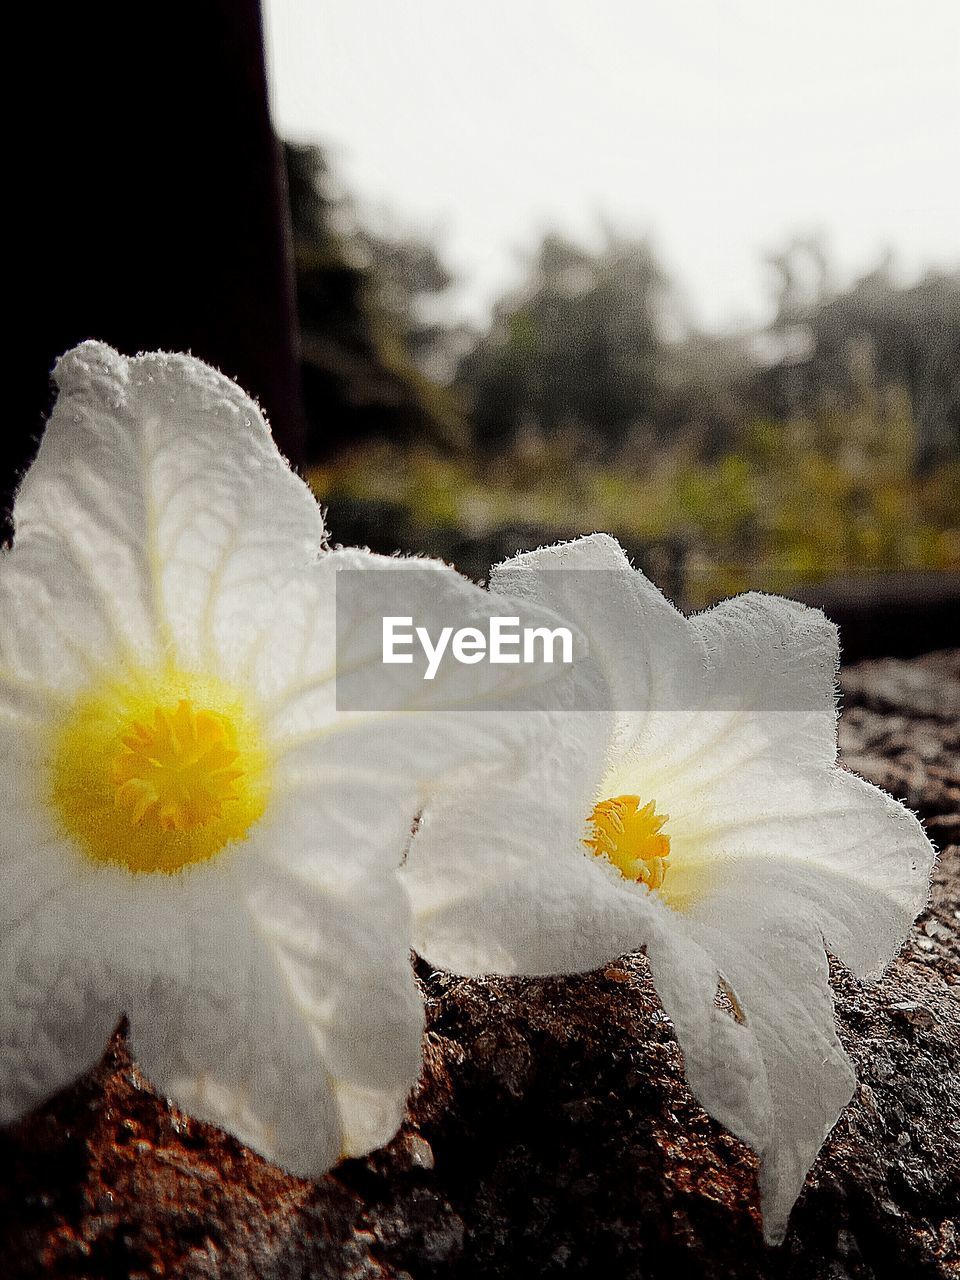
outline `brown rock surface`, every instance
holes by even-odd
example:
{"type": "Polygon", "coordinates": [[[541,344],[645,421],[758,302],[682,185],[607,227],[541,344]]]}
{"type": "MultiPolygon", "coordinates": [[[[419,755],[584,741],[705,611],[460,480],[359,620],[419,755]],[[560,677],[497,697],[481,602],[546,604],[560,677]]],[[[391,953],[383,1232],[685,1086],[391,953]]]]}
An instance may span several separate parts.
{"type": "Polygon", "coordinates": [[[868,987],[835,967],[840,1036],[857,1064],[859,1091],[820,1153],[781,1249],[765,1248],[759,1231],[754,1158],[701,1111],[684,1084],[680,1051],[639,956],[596,974],[560,980],[464,980],[420,967],[429,1012],[424,1073],[405,1126],[387,1150],[342,1165],[316,1185],[289,1177],[225,1135],[177,1112],[142,1081],[118,1034],[98,1067],[1,1137],[0,1276],[248,1278],[592,1276],[817,1280],[904,1280],[960,1274],[960,743],[960,651],[907,662],[870,662],[846,672],[841,745],[845,761],[918,809],[942,848],[932,903],[882,982],[868,987]]]}

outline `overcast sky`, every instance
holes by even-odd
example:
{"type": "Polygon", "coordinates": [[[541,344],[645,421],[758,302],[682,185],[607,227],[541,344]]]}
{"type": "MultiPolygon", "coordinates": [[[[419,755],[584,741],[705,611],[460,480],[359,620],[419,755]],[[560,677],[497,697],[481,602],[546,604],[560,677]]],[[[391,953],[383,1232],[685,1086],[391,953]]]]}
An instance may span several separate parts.
{"type": "Polygon", "coordinates": [[[584,239],[594,238],[601,212],[623,229],[650,233],[701,322],[714,325],[763,317],[767,297],[760,254],[796,231],[824,230],[844,278],[870,265],[890,246],[904,277],[927,265],[960,265],[960,0],[629,0],[264,0],[274,117],[284,136],[327,143],[344,184],[371,210],[387,210],[407,226],[436,234],[446,259],[464,280],[455,304],[463,315],[478,319],[503,288],[517,279],[521,257],[549,226],[584,239]]]}

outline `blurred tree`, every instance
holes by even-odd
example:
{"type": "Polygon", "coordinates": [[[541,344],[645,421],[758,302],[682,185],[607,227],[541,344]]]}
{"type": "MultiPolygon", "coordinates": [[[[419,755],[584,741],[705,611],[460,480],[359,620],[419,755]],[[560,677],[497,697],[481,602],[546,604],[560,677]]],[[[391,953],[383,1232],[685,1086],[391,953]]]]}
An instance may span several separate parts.
{"type": "Polygon", "coordinates": [[[450,381],[466,338],[465,328],[442,318],[446,294],[454,282],[454,278],[439,256],[435,246],[418,234],[409,232],[402,237],[377,234],[361,227],[352,239],[353,246],[367,268],[375,303],[383,321],[400,341],[421,374],[440,383],[450,381]]]}
{"type": "Polygon", "coordinates": [[[462,412],[457,394],[442,384],[432,363],[451,330],[423,318],[422,303],[445,291],[452,279],[431,244],[413,237],[401,241],[382,238],[362,227],[352,202],[334,194],[330,170],[321,147],[287,144],[285,149],[293,229],[304,385],[308,422],[308,452],[315,460],[351,441],[373,436],[451,443],[464,438],[462,412]]]}
{"type": "Polygon", "coordinates": [[[938,458],[960,450],[960,272],[930,275],[910,288],[896,287],[885,270],[867,276],[817,310],[808,318],[815,349],[810,364],[810,379],[829,385],[829,366],[837,367],[844,356],[853,373],[881,388],[901,386],[907,391],[918,433],[917,465],[924,470],[938,458]]]}
{"type": "Polygon", "coordinates": [[[548,438],[569,428],[592,431],[609,444],[616,443],[632,425],[661,422],[666,405],[665,371],[672,358],[662,330],[673,299],[667,281],[647,242],[622,238],[608,232],[603,247],[594,253],[553,233],[544,239],[521,288],[497,307],[490,330],[460,364],[460,379],[469,391],[479,444],[492,449],[530,426],[548,438]]]}
{"type": "Polygon", "coordinates": [[[761,380],[765,383],[768,407],[780,414],[814,411],[826,403],[853,408],[866,395],[901,389],[907,393],[917,431],[916,467],[926,468],[938,458],[960,452],[960,272],[932,273],[907,288],[896,283],[889,254],[845,291],[833,288],[825,248],[815,237],[800,238],[767,259],[775,273],[776,316],[771,329],[782,341],[782,355],[761,380]]]}
{"type": "Polygon", "coordinates": [[[823,239],[818,233],[794,238],[783,249],[766,254],[766,261],[774,276],[773,292],[776,303],[776,312],[772,328],[781,329],[796,321],[796,318],[823,304],[830,295],[830,264],[823,239]]]}
{"type": "Polygon", "coordinates": [[[837,290],[826,247],[818,236],[799,237],[766,259],[773,276],[774,319],[768,328],[749,333],[705,334],[684,323],[675,292],[646,243],[610,234],[595,253],[554,234],[545,238],[521,287],[498,303],[490,327],[460,364],[459,378],[469,396],[479,445],[495,449],[531,430],[550,440],[571,429],[611,448],[683,443],[709,459],[737,446],[745,425],[758,415],[780,421],[833,409],[847,410],[853,428],[865,399],[906,393],[918,434],[913,464],[921,468],[960,450],[960,273],[937,273],[908,288],[896,284],[887,260],[846,290],[837,290]]]}

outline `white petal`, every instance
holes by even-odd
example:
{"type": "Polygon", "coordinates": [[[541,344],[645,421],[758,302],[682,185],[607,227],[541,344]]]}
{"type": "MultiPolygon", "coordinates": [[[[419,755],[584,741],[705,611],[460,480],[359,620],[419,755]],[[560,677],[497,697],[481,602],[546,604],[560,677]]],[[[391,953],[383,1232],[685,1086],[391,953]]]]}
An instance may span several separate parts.
{"type": "Polygon", "coordinates": [[[685,1073],[691,1090],[710,1114],[759,1152],[768,1146],[773,1120],[773,1109],[763,1060],[755,1038],[717,1003],[718,977],[716,960],[703,948],[698,930],[686,928],[683,922],[666,912],[657,918],[657,928],[648,930],[647,953],[654,984],[667,1014],[673,1022],[684,1057],[685,1073]]]}
{"type": "MultiPolygon", "coordinates": [[[[755,1144],[761,1157],[761,1185],[766,1239],[775,1244],[783,1238],[791,1209],[821,1145],[852,1095],[855,1081],[852,1067],[836,1036],[827,962],[812,906],[786,889],[774,899],[768,892],[758,901],[757,890],[748,877],[732,876],[691,914],[687,922],[732,989],[746,1017],[745,1026],[763,1063],[771,1120],[767,1141],[755,1144]]],[[[746,1136],[754,1120],[752,1100],[740,1116],[735,1100],[706,1077],[690,1076],[701,1104],[737,1133],[746,1136]]],[[[681,1044],[689,1061],[697,1055],[698,1043],[681,1034],[681,1044]]]]}
{"type": "Polygon", "coordinates": [[[282,852],[259,832],[234,851],[174,877],[116,877],[116,884],[96,883],[100,907],[87,892],[79,910],[101,939],[108,971],[125,998],[135,1057],[153,1083],[187,1111],[228,1129],[255,1149],[300,1176],[319,1176],[344,1153],[357,1154],[389,1141],[401,1120],[405,1100],[418,1075],[422,1012],[409,961],[410,911],[395,876],[371,868],[370,856],[353,859],[328,847],[322,857],[311,847],[296,853],[297,824],[279,821],[291,834],[282,852]]]}
{"type": "MultiPolygon", "coordinates": [[[[398,810],[354,824],[357,837],[351,845],[344,829],[310,823],[294,796],[264,831],[258,831],[237,852],[185,876],[177,923],[179,943],[167,936],[163,956],[154,948],[141,965],[130,1012],[133,1047],[147,1075],[186,1109],[229,1129],[262,1153],[301,1176],[317,1176],[344,1154],[360,1154],[391,1139],[419,1070],[422,1011],[409,962],[410,910],[394,873],[383,867],[400,842],[398,810]],[[362,836],[390,827],[388,845],[374,857],[362,836]],[[314,828],[308,845],[298,843],[307,824],[314,828]]],[[[306,808],[317,819],[321,810],[306,808]]]]}
{"type": "Polygon", "coordinates": [[[48,851],[40,850],[7,873],[6,859],[0,928],[0,970],[4,981],[0,997],[0,1125],[14,1121],[95,1064],[102,1053],[122,1011],[113,989],[88,962],[88,940],[75,912],[67,868],[48,851]]]}
{"type": "MultiPolygon", "coordinates": [[[[0,894],[0,940],[29,927],[40,933],[44,932],[43,915],[47,901],[55,910],[59,894],[69,893],[71,884],[86,864],[77,851],[64,839],[38,787],[45,775],[46,759],[42,737],[21,723],[7,722],[0,716],[0,812],[0,868],[3,890],[0,894]]],[[[69,921],[70,911],[64,908],[64,921],[69,921]]]]}
{"type": "Polygon", "coordinates": [[[587,635],[591,653],[608,679],[618,724],[604,783],[605,795],[636,794],[656,802],[659,812],[699,810],[713,793],[741,789],[747,768],[797,751],[800,758],[834,759],[836,749],[835,710],[836,631],[819,612],[771,597],[751,596],[728,602],[694,620],[684,618],[643,574],[631,568],[620,546],[606,535],[593,536],[521,556],[494,569],[490,584],[547,605],[571,620],[587,635]],[[797,750],[809,738],[810,751],[797,750]]]}
{"type": "Polygon", "coordinates": [[[654,705],[646,715],[625,714],[621,727],[620,759],[611,772],[610,791],[641,794],[656,799],[660,812],[700,813],[729,798],[766,803],[777,781],[806,766],[829,766],[836,758],[836,699],[837,629],[818,611],[782,599],[754,593],[725,602],[688,623],[701,658],[685,665],[684,694],[672,709],[654,705]]]}
{"type": "Polygon", "coordinates": [[[619,874],[598,862],[579,842],[586,825],[581,818],[576,829],[552,796],[539,796],[528,786],[520,796],[516,789],[491,781],[478,794],[466,793],[459,802],[427,807],[401,873],[415,908],[414,948],[430,962],[460,973],[552,974],[588,970],[639,948],[645,939],[643,922],[649,906],[644,891],[623,891],[613,879],[619,874]]]}
{"type": "Polygon", "coordinates": [[[900,804],[864,780],[838,769],[779,771],[771,765],[766,785],[718,799],[703,825],[675,823],[682,832],[673,842],[674,864],[681,872],[685,856],[712,867],[704,883],[735,874],[751,885],[758,912],[766,895],[774,898],[787,889],[808,902],[829,949],[862,976],[876,976],[892,958],[927,900],[934,850],[917,819],[900,804]]]}
{"type": "Polygon", "coordinates": [[[224,1128],[259,1152],[300,1176],[319,1176],[340,1157],[342,1137],[338,1107],[307,1013],[301,1009],[266,940],[260,936],[250,916],[230,900],[213,902],[186,897],[182,909],[192,928],[176,964],[155,964],[127,977],[132,986],[126,1000],[131,1022],[131,1043],[135,1058],[153,1084],[187,1112],[224,1128]]]}
{"type": "Polygon", "coordinates": [[[604,931],[609,922],[603,904],[610,895],[610,882],[582,843],[595,802],[613,722],[611,712],[542,713],[537,723],[541,737],[536,758],[518,751],[516,768],[510,773],[475,771],[453,784],[436,788],[425,806],[401,873],[413,903],[416,926],[414,948],[433,963],[461,972],[548,973],[585,970],[637,946],[635,917],[629,909],[619,922],[626,930],[622,947],[612,952],[604,931]]]}
{"type": "Polygon", "coordinates": [[[338,1107],[344,1154],[359,1155],[389,1142],[401,1122],[407,1098],[417,1079],[421,1061],[422,1007],[413,976],[409,951],[412,928],[409,903],[394,869],[382,865],[395,856],[399,838],[375,854],[362,850],[363,817],[356,814],[357,841],[351,842],[344,837],[336,848],[322,829],[323,850],[296,858],[288,848],[281,857],[272,859],[261,882],[251,889],[249,901],[258,931],[269,945],[290,1000],[310,1024],[338,1107]],[[381,863],[371,876],[369,862],[381,863]]]}
{"type": "Polygon", "coordinates": [[[310,562],[323,541],[322,520],[316,502],[280,456],[256,406],[235,384],[192,357],[154,354],[127,360],[100,343],[86,343],[65,355],[54,372],[60,392],[35,461],[23,481],[14,506],[15,544],[7,556],[23,625],[12,642],[16,671],[58,689],[77,682],[75,650],[87,661],[111,661],[118,655],[147,663],[166,651],[187,668],[234,651],[268,612],[272,578],[281,579],[310,562]],[[38,651],[32,659],[28,651],[31,638],[38,651]],[[57,671],[54,649],[65,665],[57,671]]]}
{"type": "Polygon", "coordinates": [[[612,690],[613,704],[621,715],[618,765],[611,769],[610,792],[642,794],[657,799],[660,810],[675,807],[671,798],[679,786],[684,800],[692,792],[743,787],[746,771],[773,758],[781,765],[833,762],[836,755],[836,678],[838,651],[836,628],[819,611],[783,599],[753,593],[732,599],[693,619],[685,619],[640,572],[632,569],[618,544],[602,534],[518,557],[493,570],[491,585],[548,605],[571,620],[588,636],[593,656],[602,664],[612,690]]]}
{"type": "Polygon", "coordinates": [[[4,851],[5,889],[0,917],[5,984],[0,1001],[0,1108],[10,1120],[94,1063],[122,1011],[130,1015],[133,1053],[151,1081],[190,1113],[220,1125],[297,1174],[317,1176],[347,1151],[355,1154],[389,1140],[401,1119],[404,1101],[418,1074],[422,1013],[409,962],[410,907],[392,869],[405,835],[403,811],[395,793],[356,788],[329,801],[340,806],[336,813],[322,813],[315,799],[292,795],[241,845],[177,875],[135,876],[119,868],[94,866],[68,845],[52,843],[40,817],[35,824],[36,846],[4,851]],[[354,822],[343,819],[352,801],[354,822]]]}
{"type": "Polygon", "coordinates": [[[492,569],[490,589],[546,606],[571,622],[587,637],[592,657],[599,663],[609,684],[614,708],[620,712],[670,711],[688,706],[688,686],[704,661],[690,623],[640,571],[633,569],[619,544],[608,535],[596,534],[567,543],[520,555],[492,569]]]}
{"type": "Polygon", "coordinates": [[[45,850],[35,863],[35,879],[46,883],[46,892],[32,904],[11,911],[19,925],[4,935],[4,975],[13,974],[0,1003],[0,1094],[4,1118],[13,1118],[89,1067],[98,1057],[121,1013],[129,1014],[134,1055],[152,1082],[192,1114],[223,1126],[261,1152],[301,1172],[321,1171],[339,1156],[341,1141],[337,1107],[309,1026],[284,995],[268,946],[256,934],[235,890],[236,860],[201,866],[177,876],[134,876],[120,869],[95,867],[67,846],[45,850]]]}
{"type": "Polygon", "coordinates": [[[782,760],[829,765],[836,760],[837,681],[839,650],[838,629],[821,611],[784,598],[751,592],[727,600],[691,620],[711,658],[707,709],[730,712],[731,722],[726,750],[728,758],[738,751],[738,728],[750,713],[760,716],[768,736],[780,745],[782,760]]]}
{"type": "Polygon", "coordinates": [[[68,542],[57,543],[53,538],[33,537],[11,550],[0,550],[0,713],[34,726],[59,709],[59,700],[65,693],[97,678],[106,660],[125,648],[124,629],[118,606],[86,572],[84,565],[68,542]]]}

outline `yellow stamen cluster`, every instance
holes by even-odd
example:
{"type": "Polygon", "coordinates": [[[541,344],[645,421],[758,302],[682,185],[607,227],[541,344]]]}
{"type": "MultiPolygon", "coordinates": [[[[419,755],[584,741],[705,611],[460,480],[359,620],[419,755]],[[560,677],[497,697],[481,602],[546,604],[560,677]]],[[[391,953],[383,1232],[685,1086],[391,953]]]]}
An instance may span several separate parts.
{"type": "Polygon", "coordinates": [[[663,884],[670,850],[670,838],[661,832],[669,816],[657,813],[654,800],[641,807],[640,797],[633,795],[623,795],[597,802],[589,818],[593,834],[583,841],[595,856],[604,857],[626,878],[644,884],[651,890],[659,890],[663,884]]]}
{"type": "Polygon", "coordinates": [[[190,700],[183,697],[174,709],[156,706],[152,721],[134,720],[111,769],[116,789],[115,806],[128,811],[132,825],[154,822],[165,832],[191,830],[222,816],[224,804],[237,798],[237,784],[245,773],[238,767],[239,753],[234,744],[236,735],[229,719],[215,712],[196,708],[190,700]]]}
{"type": "Polygon", "coordinates": [[[264,811],[268,792],[267,763],[259,728],[238,694],[216,679],[164,669],[158,672],[138,672],[85,693],[58,728],[52,751],[52,802],[61,824],[92,862],[118,864],[138,873],[174,872],[191,863],[211,858],[231,843],[242,840],[264,811]]]}

